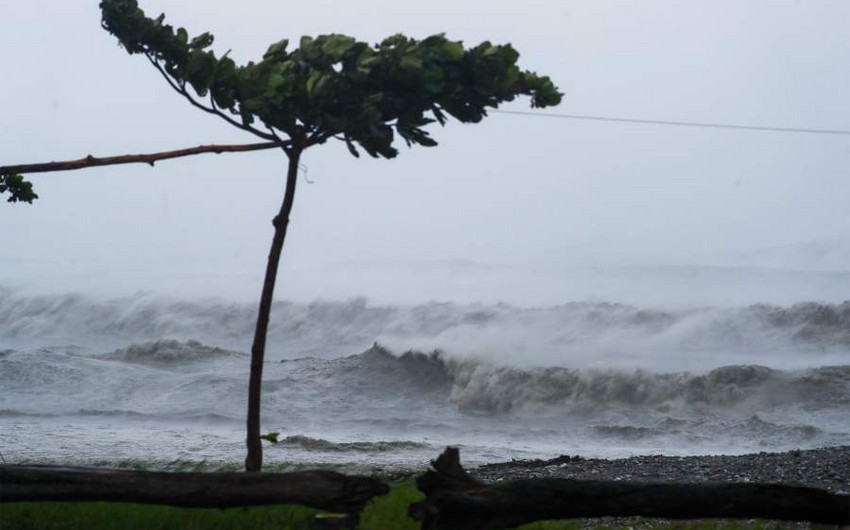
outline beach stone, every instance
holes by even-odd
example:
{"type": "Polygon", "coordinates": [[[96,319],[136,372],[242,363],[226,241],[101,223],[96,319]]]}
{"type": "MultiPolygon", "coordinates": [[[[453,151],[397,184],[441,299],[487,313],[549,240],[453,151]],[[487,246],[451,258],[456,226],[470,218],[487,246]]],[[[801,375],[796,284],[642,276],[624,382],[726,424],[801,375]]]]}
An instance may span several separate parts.
{"type": "Polygon", "coordinates": [[[491,482],[499,479],[566,478],[581,480],[623,480],[677,482],[703,482],[707,481],[773,483],[820,488],[837,493],[850,492],[850,445],[824,448],[773,453],[764,452],[741,455],[711,455],[680,457],[656,455],[638,456],[620,459],[602,459],[563,455],[550,460],[516,460],[509,462],[484,465],[472,470],[471,474],[478,479],[491,482]]]}

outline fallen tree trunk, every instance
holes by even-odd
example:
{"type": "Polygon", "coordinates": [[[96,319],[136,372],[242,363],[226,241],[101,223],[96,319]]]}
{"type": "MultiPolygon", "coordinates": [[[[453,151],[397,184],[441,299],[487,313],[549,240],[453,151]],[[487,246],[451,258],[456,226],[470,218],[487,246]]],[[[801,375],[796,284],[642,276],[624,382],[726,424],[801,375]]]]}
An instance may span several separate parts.
{"type": "Polygon", "coordinates": [[[422,530],[490,530],[514,527],[535,521],[609,516],[639,516],[678,519],[713,518],[756,518],[836,524],[850,524],[850,496],[834,494],[820,489],[769,484],[735,483],[660,483],[613,481],[584,481],[565,479],[535,479],[507,481],[492,485],[486,485],[470,477],[461,466],[457,449],[449,448],[433,463],[434,469],[417,478],[418,487],[427,496],[424,501],[411,505],[410,515],[422,523],[422,530]]]}
{"type": "Polygon", "coordinates": [[[0,502],[37,501],[100,501],[154,504],[187,507],[212,507],[219,508],[279,504],[298,504],[329,511],[347,513],[358,513],[373,497],[385,494],[389,491],[388,486],[376,478],[351,476],[325,470],[284,473],[184,473],[150,472],[107,469],[4,465],[0,467],[0,502]]]}

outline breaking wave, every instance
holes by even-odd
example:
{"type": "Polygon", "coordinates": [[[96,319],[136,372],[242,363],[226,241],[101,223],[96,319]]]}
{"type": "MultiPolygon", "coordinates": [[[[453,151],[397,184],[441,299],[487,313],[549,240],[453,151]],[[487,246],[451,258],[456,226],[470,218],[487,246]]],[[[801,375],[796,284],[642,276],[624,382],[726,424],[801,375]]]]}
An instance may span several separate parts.
{"type": "MultiPolygon", "coordinates": [[[[850,350],[850,301],[839,304],[800,303],[787,307],[760,305],[737,308],[648,309],[619,304],[582,302],[533,309],[504,305],[433,303],[411,306],[373,305],[360,298],[341,302],[321,301],[305,304],[282,302],[274,304],[267,348],[271,359],[346,356],[377,341],[397,351],[439,349],[458,356],[472,356],[505,363],[545,366],[634,366],[653,369],[677,362],[692,368],[698,355],[704,358],[703,366],[753,363],[774,366],[781,354],[846,356],[850,350]]],[[[89,349],[118,349],[134,343],[168,340],[184,341],[201,339],[202,343],[233,351],[248,351],[256,318],[256,306],[215,300],[188,302],[147,295],[101,301],[79,295],[25,296],[0,288],[0,359],[14,351],[59,344],[76,344],[89,349]]]]}
{"type": "MultiPolygon", "coordinates": [[[[638,410],[665,413],[709,414],[724,410],[759,411],[794,406],[802,410],[840,407],[850,404],[850,364],[785,370],[754,364],[725,365],[705,371],[656,371],[642,368],[552,367],[517,366],[436,351],[428,354],[412,351],[396,355],[377,343],[360,354],[336,358],[304,357],[267,364],[264,389],[273,412],[291,407],[292,401],[304,403],[305,416],[315,404],[347,408],[376,404],[416,407],[445,403],[464,414],[485,415],[560,413],[590,414],[604,410],[638,410]]],[[[81,354],[78,348],[41,349],[34,352],[17,352],[0,358],[0,386],[9,404],[18,399],[21,407],[5,407],[1,413],[59,413],[80,414],[84,411],[127,410],[131,413],[181,415],[222,414],[206,403],[232,403],[232,418],[241,417],[248,366],[246,355],[192,341],[161,340],[128,346],[108,353],[81,354]]]]}
{"type": "MultiPolygon", "coordinates": [[[[423,461],[442,445],[459,444],[480,459],[541,456],[593,449],[597,454],[622,455],[638,451],[675,453],[798,448],[850,444],[850,301],[837,304],[801,303],[785,307],[761,304],[744,307],[651,308],[609,303],[580,302],[533,309],[501,304],[430,303],[410,306],[372,304],[364,299],[273,305],[263,382],[263,429],[287,433],[273,452],[279,460],[295,454],[308,461],[399,460],[423,461]]],[[[241,458],[249,363],[247,353],[254,330],[257,306],[216,300],[184,301],[149,295],[103,300],[79,295],[29,296],[0,288],[0,450],[31,459],[64,451],[71,459],[97,445],[99,451],[137,456],[170,453],[201,458],[241,458]]]]}
{"type": "MultiPolygon", "coordinates": [[[[377,344],[359,354],[340,357],[298,357],[265,364],[263,410],[264,429],[288,433],[274,448],[280,459],[296,454],[308,461],[344,461],[349,458],[419,460],[444,444],[459,444],[482,458],[550,454],[589,446],[611,455],[629,451],[735,451],[847,444],[850,439],[850,364],[783,369],[756,364],[733,364],[705,370],[675,371],[608,367],[524,366],[440,351],[395,353],[377,344]]],[[[44,444],[45,455],[55,450],[57,438],[90,440],[66,444],[70,451],[83,451],[92,438],[111,451],[103,436],[116,444],[127,436],[149,450],[162,442],[189,454],[231,455],[241,452],[249,362],[246,355],[192,341],[163,340],[126,346],[104,354],[77,347],[55,347],[13,352],[0,358],[0,420],[13,436],[2,441],[20,450],[44,444]]],[[[135,443],[125,443],[120,450],[136,455],[135,443]]]]}
{"type": "Polygon", "coordinates": [[[445,363],[452,380],[451,400],[462,411],[472,413],[502,414],[524,411],[567,410],[574,412],[590,412],[603,408],[648,409],[663,412],[687,410],[704,412],[744,405],[752,407],[773,407],[795,403],[799,405],[835,405],[850,400],[850,366],[824,367],[790,372],[775,370],[763,366],[747,365],[724,366],[702,374],[684,372],[658,373],[640,370],[544,368],[528,369],[477,363],[441,361],[445,363]]]}
{"type": "Polygon", "coordinates": [[[206,346],[194,340],[185,341],[161,340],[134,345],[108,353],[91,356],[96,359],[122,361],[133,363],[167,363],[185,361],[199,361],[227,357],[242,357],[246,355],[214,347],[206,346]]]}
{"type": "Polygon", "coordinates": [[[298,448],[306,451],[323,452],[352,452],[375,453],[394,452],[408,450],[418,450],[430,448],[430,444],[411,441],[381,441],[367,442],[363,441],[351,442],[336,442],[299,435],[293,435],[285,438],[276,443],[275,447],[286,448],[298,448]]]}

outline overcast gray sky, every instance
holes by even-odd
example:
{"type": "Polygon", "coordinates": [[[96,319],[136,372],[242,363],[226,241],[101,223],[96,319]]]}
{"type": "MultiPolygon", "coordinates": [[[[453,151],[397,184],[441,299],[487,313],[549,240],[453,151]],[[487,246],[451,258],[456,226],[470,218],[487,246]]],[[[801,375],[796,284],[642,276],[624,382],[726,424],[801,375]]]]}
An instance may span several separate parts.
{"type": "MultiPolygon", "coordinates": [[[[850,137],[689,128],[494,114],[479,125],[452,124],[434,132],[440,147],[403,150],[395,161],[352,159],[341,144],[314,148],[305,157],[310,182],[301,180],[285,256],[282,297],[385,296],[402,291],[406,300],[444,298],[468,288],[470,299],[501,300],[492,289],[509,269],[514,291],[523,291],[523,279],[568,263],[719,264],[721,257],[822,240],[850,249],[850,137]],[[455,283],[440,290],[419,282],[429,270],[441,267],[455,283]],[[474,288],[472,279],[486,273],[494,282],[474,288]]],[[[566,95],[562,105],[546,112],[631,118],[850,130],[850,1],[677,1],[533,0],[517,2],[439,0],[413,3],[386,0],[287,2],[271,1],[143,0],[140,5],[152,16],[166,11],[168,21],[195,34],[208,30],[216,35],[215,49],[243,62],[260,57],[270,43],[307,34],[345,33],[373,43],[400,31],[419,38],[442,31],[471,45],[483,40],[515,44],[523,67],[551,76],[566,95]]],[[[5,233],[0,254],[0,285],[34,279],[59,290],[99,287],[101,291],[166,290],[180,284],[209,295],[256,296],[281,191],[285,158],[276,152],[197,157],[159,163],[156,168],[126,166],[31,176],[42,198],[34,206],[0,205],[0,223],[5,233]]],[[[4,81],[0,86],[0,163],[10,164],[162,150],[216,142],[252,142],[253,138],[185,104],[141,57],[127,55],[99,25],[97,1],[32,0],[0,3],[4,81]]],[[[850,269],[840,258],[823,269],[850,269]]],[[[528,111],[527,100],[505,108],[528,111]]],[[[780,253],[769,266],[785,267],[780,253]]]]}

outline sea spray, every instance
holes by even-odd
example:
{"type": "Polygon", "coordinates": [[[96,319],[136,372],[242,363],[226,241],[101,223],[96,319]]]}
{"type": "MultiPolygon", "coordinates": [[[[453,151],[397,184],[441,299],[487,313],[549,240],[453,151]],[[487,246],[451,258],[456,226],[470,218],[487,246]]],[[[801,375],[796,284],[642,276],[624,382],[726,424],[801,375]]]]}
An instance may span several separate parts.
{"type": "MultiPolygon", "coordinates": [[[[800,303],[786,307],[759,305],[726,308],[650,309],[619,304],[579,302],[541,308],[525,308],[502,304],[472,304],[432,303],[410,306],[374,305],[361,298],[344,301],[318,301],[306,304],[278,302],[273,309],[269,335],[269,361],[307,356],[338,357],[364,350],[376,340],[395,351],[431,351],[438,349],[455,355],[488,359],[505,364],[578,367],[594,366],[609,367],[709,369],[724,365],[757,364],[778,368],[841,364],[850,357],[850,301],[839,304],[800,303]]],[[[3,350],[72,345],[103,353],[141,343],[162,340],[196,340],[209,346],[246,353],[251,342],[256,308],[251,304],[238,304],[220,300],[184,301],[149,295],[103,300],[76,295],[28,296],[0,289],[0,346],[3,350]]]]}
{"type": "MultiPolygon", "coordinates": [[[[785,307],[763,305],[723,308],[643,308],[611,303],[573,303],[541,308],[524,308],[507,305],[431,303],[412,306],[374,305],[363,299],[300,304],[281,302],[274,307],[263,399],[264,430],[280,432],[283,443],[267,453],[273,461],[348,463],[419,467],[444,445],[461,445],[470,462],[576,453],[595,455],[733,453],[850,444],[850,302],[834,305],[803,303],[785,307]]],[[[126,458],[159,459],[165,454],[181,459],[237,462],[242,459],[249,345],[254,306],[217,300],[188,302],[144,294],[124,299],[98,300],[77,295],[30,297],[2,290],[0,304],[0,450],[12,461],[99,461],[126,458]]]]}

